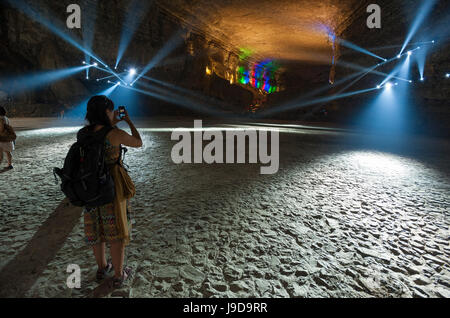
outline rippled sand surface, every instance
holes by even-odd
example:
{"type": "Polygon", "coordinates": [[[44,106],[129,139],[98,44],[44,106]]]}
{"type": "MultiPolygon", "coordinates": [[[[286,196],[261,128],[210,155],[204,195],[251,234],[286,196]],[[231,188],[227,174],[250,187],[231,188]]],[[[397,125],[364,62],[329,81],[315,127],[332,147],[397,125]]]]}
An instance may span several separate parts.
{"type": "MultiPolygon", "coordinates": [[[[78,127],[59,127],[19,131],[14,159],[15,169],[0,174],[0,296],[58,297],[450,297],[449,257],[450,191],[449,143],[442,140],[419,138],[405,140],[377,139],[370,140],[347,133],[296,128],[280,129],[280,169],[276,175],[260,175],[260,164],[207,165],[203,164],[174,164],[170,158],[171,149],[175,142],[171,141],[168,127],[179,127],[179,123],[153,121],[139,123],[145,146],[141,149],[128,151],[126,160],[137,189],[137,196],[132,200],[134,222],[133,241],[127,249],[127,264],[134,268],[134,276],[123,289],[112,291],[107,282],[95,283],[96,264],[91,251],[83,242],[83,226],[81,210],[67,204],[53,177],[52,168],[61,165],[68,149],[75,139],[78,127]],[[81,267],[82,285],[80,289],[69,289],[66,285],[68,264],[77,264],[81,267]]],[[[55,126],[51,123],[36,122],[33,128],[55,126]]],[[[192,127],[194,122],[185,122],[184,127],[192,127]]]]}

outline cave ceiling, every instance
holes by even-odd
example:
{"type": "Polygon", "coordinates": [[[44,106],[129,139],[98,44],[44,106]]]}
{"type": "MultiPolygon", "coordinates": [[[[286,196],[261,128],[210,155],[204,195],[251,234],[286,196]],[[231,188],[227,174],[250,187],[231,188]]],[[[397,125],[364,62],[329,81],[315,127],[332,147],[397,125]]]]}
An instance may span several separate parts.
{"type": "Polygon", "coordinates": [[[329,63],[332,55],[332,50],[329,38],[329,30],[333,32],[343,24],[361,2],[357,0],[277,0],[255,0],[251,1],[233,0],[173,0],[169,1],[158,1],[159,5],[185,23],[206,36],[221,43],[231,49],[244,52],[244,54],[253,56],[257,59],[271,59],[281,61],[303,61],[323,63],[329,63]]]}

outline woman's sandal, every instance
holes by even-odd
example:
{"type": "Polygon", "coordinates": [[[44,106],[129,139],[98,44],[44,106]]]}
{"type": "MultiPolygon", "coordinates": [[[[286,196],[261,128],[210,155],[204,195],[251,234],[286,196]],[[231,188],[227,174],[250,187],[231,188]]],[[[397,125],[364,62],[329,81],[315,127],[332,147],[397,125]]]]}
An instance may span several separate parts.
{"type": "Polygon", "coordinates": [[[122,276],[119,278],[114,277],[113,280],[113,287],[116,288],[121,288],[124,282],[131,276],[132,270],[130,267],[125,267],[122,272],[122,276]]]}
{"type": "Polygon", "coordinates": [[[103,280],[107,275],[113,268],[112,262],[110,261],[109,260],[105,268],[97,270],[96,276],[96,280],[99,281],[103,280]]]}

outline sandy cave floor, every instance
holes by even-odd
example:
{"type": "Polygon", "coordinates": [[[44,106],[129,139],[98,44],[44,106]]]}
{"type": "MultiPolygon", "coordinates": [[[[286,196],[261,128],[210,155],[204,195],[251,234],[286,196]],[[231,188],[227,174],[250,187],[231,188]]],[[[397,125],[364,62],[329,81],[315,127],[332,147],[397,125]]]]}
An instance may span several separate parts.
{"type": "MultiPolygon", "coordinates": [[[[381,148],[374,142],[369,144],[351,134],[303,129],[295,129],[280,133],[280,171],[274,175],[259,175],[260,164],[240,165],[173,164],[169,157],[173,143],[169,132],[141,129],[144,141],[143,149],[129,151],[126,160],[138,192],[132,202],[134,222],[133,239],[127,251],[127,264],[134,268],[134,277],[123,289],[111,291],[106,283],[99,284],[94,281],[96,266],[91,250],[84,244],[82,211],[66,205],[51,172],[52,167],[61,166],[68,148],[74,141],[77,128],[44,128],[19,131],[14,156],[15,170],[0,173],[0,296],[53,297],[362,297],[450,297],[449,247],[450,203],[450,143],[441,140],[423,139],[403,141],[413,147],[411,151],[400,151],[398,146],[389,149],[381,148]],[[68,264],[79,264],[82,274],[81,289],[69,289],[66,285],[68,264]]],[[[153,121],[139,123],[140,127],[180,127],[179,123],[153,121]]],[[[29,127],[47,126],[38,121],[29,127]]],[[[184,127],[193,127],[193,122],[186,122],[184,127]]]]}

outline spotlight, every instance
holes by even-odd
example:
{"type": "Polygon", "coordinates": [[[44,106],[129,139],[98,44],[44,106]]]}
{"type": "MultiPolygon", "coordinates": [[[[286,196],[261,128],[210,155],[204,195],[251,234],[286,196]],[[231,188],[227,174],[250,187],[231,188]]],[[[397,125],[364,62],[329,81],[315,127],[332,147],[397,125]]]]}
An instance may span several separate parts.
{"type": "Polygon", "coordinates": [[[136,73],[136,69],[135,68],[131,68],[129,71],[130,76],[131,75],[135,75],[136,73]]]}
{"type": "Polygon", "coordinates": [[[397,54],[397,58],[400,59],[401,57],[400,53],[398,56],[397,54]]]}
{"type": "Polygon", "coordinates": [[[434,39],[433,41],[430,42],[433,43],[434,43],[434,39]]]}
{"type": "Polygon", "coordinates": [[[421,76],[420,81],[424,81],[424,77],[422,77],[421,76]]]}
{"type": "Polygon", "coordinates": [[[398,83],[396,81],[395,86],[398,86],[398,83]]]}
{"type": "Polygon", "coordinates": [[[99,80],[100,79],[96,79],[97,83],[99,80]]]}
{"type": "Polygon", "coordinates": [[[448,72],[446,75],[446,78],[450,78],[450,74],[448,72]]]}
{"type": "Polygon", "coordinates": [[[131,83],[130,85],[132,88],[133,84],[133,83],[131,83]]]}
{"type": "Polygon", "coordinates": [[[99,65],[97,64],[99,63],[95,62],[92,64],[96,67],[99,65]]]}
{"type": "Polygon", "coordinates": [[[409,83],[412,83],[414,81],[410,80],[409,79],[409,83]]]}
{"type": "Polygon", "coordinates": [[[120,85],[120,82],[118,80],[117,84],[120,85]]]}
{"type": "Polygon", "coordinates": [[[376,88],[379,89],[382,87],[379,85],[378,84],[376,88]]]}
{"type": "Polygon", "coordinates": [[[389,89],[390,88],[393,86],[392,83],[388,83],[384,86],[389,89]]]}
{"type": "Polygon", "coordinates": [[[411,56],[413,54],[411,53],[413,52],[409,51],[407,52],[408,56],[411,56]]]}
{"type": "Polygon", "coordinates": [[[420,47],[420,46],[416,48],[418,49],[422,48],[420,47]]]}
{"type": "Polygon", "coordinates": [[[81,63],[84,65],[87,63],[84,61],[81,63]]]}
{"type": "Polygon", "coordinates": [[[89,78],[87,75],[86,77],[87,81],[89,78]]]}
{"type": "Polygon", "coordinates": [[[111,83],[110,79],[109,81],[108,79],[108,83],[111,83]]]}

